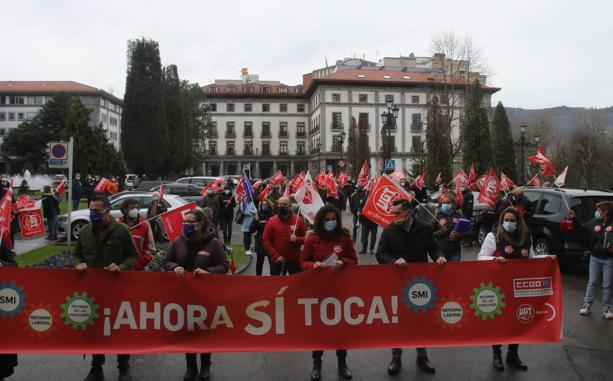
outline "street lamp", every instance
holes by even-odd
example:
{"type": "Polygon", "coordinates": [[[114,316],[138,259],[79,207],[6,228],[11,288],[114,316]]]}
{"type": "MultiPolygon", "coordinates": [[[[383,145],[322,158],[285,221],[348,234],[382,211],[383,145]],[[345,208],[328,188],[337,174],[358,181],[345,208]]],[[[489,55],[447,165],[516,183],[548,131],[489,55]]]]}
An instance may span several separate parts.
{"type": "Polygon", "coordinates": [[[346,135],[346,134],[344,130],[344,126],[345,125],[341,124],[341,129],[342,129],[339,136],[340,136],[340,160],[342,163],[343,159],[343,152],[344,142],[346,135]]]}
{"type": "MultiPolygon", "coordinates": [[[[384,131],[387,130],[387,148],[388,154],[387,160],[391,161],[392,157],[391,133],[394,126],[395,128],[397,118],[399,113],[399,108],[395,106],[391,100],[386,101],[387,110],[382,113],[381,116],[384,122],[384,131]]],[[[384,166],[383,170],[385,171],[385,159],[384,162],[384,166]]]]}
{"type": "Polygon", "coordinates": [[[526,143],[525,139],[525,135],[527,128],[526,124],[523,122],[520,126],[520,134],[521,132],[519,144],[520,146],[521,173],[520,180],[522,184],[525,184],[525,143],[526,143]]]}

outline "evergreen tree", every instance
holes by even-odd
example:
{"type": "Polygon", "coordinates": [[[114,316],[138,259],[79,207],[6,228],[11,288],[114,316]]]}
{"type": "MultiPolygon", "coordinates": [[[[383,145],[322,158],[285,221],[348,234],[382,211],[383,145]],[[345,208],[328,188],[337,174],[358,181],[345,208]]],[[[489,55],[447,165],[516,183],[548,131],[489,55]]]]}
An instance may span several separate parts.
{"type": "MultiPolygon", "coordinates": [[[[358,135],[356,160],[359,165],[358,174],[364,162],[368,162],[370,166],[370,149],[368,135],[368,124],[364,121],[360,120],[358,123],[358,135]]],[[[371,167],[371,173],[373,170],[371,167]]]]}
{"type": "Polygon", "coordinates": [[[164,106],[162,79],[162,71],[158,43],[144,38],[128,41],[128,62],[126,86],[122,119],[121,145],[129,168],[138,173],[143,173],[153,176],[167,173],[169,169],[166,164],[169,151],[169,135],[164,106]]]}
{"type": "MultiPolygon", "coordinates": [[[[441,107],[437,96],[433,96],[432,100],[430,101],[427,113],[426,139],[427,153],[426,167],[428,175],[427,178],[428,184],[432,190],[438,173],[440,172],[444,182],[451,180],[452,174],[452,156],[449,130],[445,122],[441,107]]],[[[414,173],[414,175],[419,175],[419,173],[414,173]]]]}
{"type": "Polygon", "coordinates": [[[205,156],[206,141],[210,117],[208,106],[203,103],[204,99],[204,94],[198,83],[190,83],[187,81],[183,81],[181,87],[184,112],[184,117],[187,128],[189,149],[189,152],[186,158],[186,168],[194,168],[195,171],[201,171],[205,156]]]}
{"type": "Polygon", "coordinates": [[[498,170],[503,172],[508,176],[515,181],[520,180],[517,176],[514,143],[509,122],[506,111],[502,103],[498,102],[494,113],[492,137],[493,137],[493,151],[495,163],[498,170]]]}
{"type": "Polygon", "coordinates": [[[489,128],[488,115],[487,111],[482,103],[483,95],[480,83],[477,79],[470,88],[467,95],[466,104],[465,124],[463,138],[463,159],[465,168],[469,168],[472,163],[478,175],[483,173],[493,165],[491,141],[489,128]]]}
{"type": "Polygon", "coordinates": [[[348,173],[353,177],[356,178],[359,173],[362,163],[358,162],[358,149],[357,145],[358,139],[356,118],[352,117],[350,123],[348,134],[347,162],[348,173]]]}
{"type": "Polygon", "coordinates": [[[185,120],[185,114],[186,112],[182,98],[181,83],[179,79],[178,70],[176,65],[168,65],[163,72],[163,79],[164,101],[166,117],[169,132],[168,149],[168,157],[165,165],[165,169],[176,174],[181,173],[186,167],[188,163],[188,157],[191,152],[191,144],[185,120]]]}

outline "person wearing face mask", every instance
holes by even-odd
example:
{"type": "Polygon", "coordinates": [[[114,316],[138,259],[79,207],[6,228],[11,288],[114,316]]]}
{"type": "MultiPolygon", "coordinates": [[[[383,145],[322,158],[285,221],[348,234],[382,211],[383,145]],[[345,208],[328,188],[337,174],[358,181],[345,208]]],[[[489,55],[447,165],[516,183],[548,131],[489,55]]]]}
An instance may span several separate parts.
{"type": "Polygon", "coordinates": [[[254,204],[249,195],[246,195],[244,199],[241,207],[243,215],[243,220],[241,223],[241,231],[243,234],[243,242],[245,250],[245,255],[252,255],[251,247],[253,230],[252,231],[252,226],[257,213],[257,210],[254,204]]]}
{"type": "Polygon", "coordinates": [[[434,236],[440,249],[447,261],[452,262],[459,262],[461,259],[461,247],[460,242],[466,233],[461,233],[453,230],[458,220],[463,218],[462,213],[455,205],[455,199],[449,192],[444,198],[440,206],[436,212],[436,219],[434,222],[434,236]]]}
{"type": "Polygon", "coordinates": [[[256,275],[260,276],[262,275],[263,267],[265,260],[268,260],[269,268],[271,264],[270,256],[263,246],[263,233],[268,221],[272,216],[272,207],[269,200],[265,199],[260,203],[257,214],[255,218],[255,223],[252,225],[255,232],[255,242],[254,249],[256,253],[256,275]]]}
{"type": "Polygon", "coordinates": [[[60,212],[60,202],[58,198],[52,191],[50,186],[47,185],[43,187],[42,200],[42,207],[43,217],[47,220],[48,226],[48,235],[46,239],[54,241],[57,240],[58,230],[58,223],[57,219],[60,212]]]}
{"type": "Polygon", "coordinates": [[[594,218],[584,224],[578,221],[576,212],[571,209],[568,214],[573,221],[573,225],[583,230],[590,232],[592,245],[590,252],[589,273],[589,278],[584,299],[583,304],[580,310],[581,315],[586,316],[591,313],[591,307],[596,291],[599,282],[602,284],[602,308],[603,316],[607,319],[613,319],[613,310],[611,304],[612,299],[613,275],[613,202],[607,201],[596,203],[596,210],[594,214],[594,218]]]}
{"type": "MultiPolygon", "coordinates": [[[[428,262],[428,256],[441,267],[447,262],[440,250],[435,239],[431,225],[418,219],[413,216],[412,205],[409,200],[398,199],[393,202],[391,211],[394,221],[383,230],[377,250],[376,257],[380,264],[393,264],[400,268],[405,268],[415,262],[428,262]]],[[[429,360],[426,348],[417,348],[417,364],[419,368],[428,373],[435,373],[435,368],[429,360]]],[[[400,371],[401,365],[402,348],[393,348],[392,353],[392,359],[387,370],[389,375],[395,375],[400,371]]]]}
{"type": "Polygon", "coordinates": [[[167,208],[166,204],[161,200],[159,192],[153,192],[152,194],[153,200],[149,203],[147,211],[146,218],[150,223],[151,229],[154,239],[154,241],[158,242],[163,240],[164,233],[164,229],[160,218],[153,218],[166,212],[167,208]]]}
{"type": "Polygon", "coordinates": [[[82,196],[83,190],[83,185],[81,181],[80,173],[76,173],[73,180],[72,185],[72,209],[74,210],[78,210],[79,208],[79,203],[82,196]]]}
{"type": "MultiPolygon", "coordinates": [[[[305,239],[300,258],[301,269],[308,270],[312,269],[320,271],[324,268],[324,264],[333,255],[338,258],[330,266],[335,273],[347,265],[357,265],[358,262],[353,243],[348,230],[343,228],[341,214],[338,208],[331,205],[325,205],[316,214],[313,227],[313,232],[305,239]]],[[[347,350],[340,349],[336,351],[339,375],[344,379],[351,379],[352,375],[346,363],[347,350]]],[[[320,380],[323,350],[312,351],[313,367],[310,379],[314,381],[320,380]]]]}
{"type": "Polygon", "coordinates": [[[207,207],[212,209],[213,213],[213,225],[218,226],[220,219],[220,199],[219,195],[215,194],[214,190],[212,188],[208,188],[207,193],[203,197],[201,203],[201,208],[207,207]]]}
{"type": "Polygon", "coordinates": [[[222,232],[223,240],[225,245],[228,246],[230,245],[232,236],[232,230],[234,222],[234,211],[237,204],[236,203],[235,198],[230,189],[225,186],[223,190],[219,197],[219,216],[220,228],[222,232]]]}
{"type": "MultiPolygon", "coordinates": [[[[555,259],[556,255],[535,255],[529,230],[519,209],[511,207],[504,210],[500,216],[496,232],[489,232],[485,239],[478,255],[478,260],[493,260],[499,263],[503,264],[508,260],[519,260],[531,258],[546,258],[555,259]]],[[[506,362],[514,368],[525,371],[528,369],[527,365],[522,361],[518,355],[518,344],[509,344],[506,358],[506,362]]],[[[493,345],[493,365],[496,370],[503,371],[504,367],[502,360],[502,354],[501,345],[493,345]]]]}
{"type": "Polygon", "coordinates": [[[349,200],[349,205],[350,211],[353,216],[353,233],[352,237],[355,242],[357,239],[357,235],[359,227],[359,217],[361,213],[361,201],[364,191],[363,184],[357,184],[355,191],[350,195],[349,200]]]}
{"type": "MultiPolygon", "coordinates": [[[[108,197],[101,195],[93,195],[89,207],[90,213],[89,217],[91,222],[82,228],[73,255],[73,260],[76,270],[85,271],[89,268],[100,268],[110,272],[118,272],[131,270],[138,259],[138,255],[129,230],[127,226],[115,220],[110,213],[111,206],[108,197]]],[[[92,355],[91,369],[84,381],[95,381],[104,380],[103,367],[105,360],[105,355],[101,354],[92,355]]],[[[130,381],[129,364],[130,355],[117,355],[120,381],[130,381]]]]}
{"type": "Polygon", "coordinates": [[[118,221],[123,223],[129,227],[133,241],[138,253],[138,259],[131,270],[142,271],[146,268],[145,267],[152,259],[155,254],[155,246],[151,226],[150,228],[149,222],[140,217],[140,205],[136,199],[126,199],[122,204],[121,210],[122,214],[118,221]]]}
{"type": "Polygon", "coordinates": [[[280,197],[277,203],[277,210],[278,214],[269,219],[264,230],[263,239],[263,244],[266,251],[270,254],[271,260],[271,275],[281,275],[298,273],[302,270],[299,262],[300,252],[300,248],[303,244],[306,233],[306,227],[302,219],[291,212],[290,205],[290,201],[288,197],[280,197]]]}
{"type": "MultiPolygon", "coordinates": [[[[226,274],[229,268],[229,264],[226,258],[224,247],[215,230],[201,210],[193,210],[187,212],[184,217],[184,223],[180,237],[173,242],[169,248],[165,263],[166,271],[173,271],[179,278],[183,279],[186,272],[192,272],[195,277],[205,276],[209,274],[226,274]]],[[[197,354],[189,352],[186,356],[186,364],[187,370],[184,376],[183,381],[208,380],[210,376],[211,353],[200,353],[201,362],[200,373],[198,373],[197,354]]]]}

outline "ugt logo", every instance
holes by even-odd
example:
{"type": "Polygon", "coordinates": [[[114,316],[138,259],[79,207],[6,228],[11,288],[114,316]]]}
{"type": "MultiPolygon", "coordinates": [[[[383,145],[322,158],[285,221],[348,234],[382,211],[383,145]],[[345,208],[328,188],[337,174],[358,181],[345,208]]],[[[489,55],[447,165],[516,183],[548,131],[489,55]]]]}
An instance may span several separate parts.
{"type": "Polygon", "coordinates": [[[389,216],[391,212],[392,202],[399,197],[399,193],[397,190],[391,189],[387,187],[383,187],[374,195],[375,199],[375,206],[378,212],[389,216]]]}

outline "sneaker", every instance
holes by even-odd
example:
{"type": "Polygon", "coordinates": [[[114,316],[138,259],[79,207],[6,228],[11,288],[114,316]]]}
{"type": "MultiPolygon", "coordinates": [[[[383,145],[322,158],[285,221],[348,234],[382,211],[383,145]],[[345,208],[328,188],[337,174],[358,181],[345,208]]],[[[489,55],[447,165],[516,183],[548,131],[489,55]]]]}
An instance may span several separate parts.
{"type": "Polygon", "coordinates": [[[580,315],[586,316],[590,314],[590,305],[588,304],[584,304],[579,311],[580,315]]]}
{"type": "Polygon", "coordinates": [[[603,314],[605,318],[610,320],[613,319],[613,311],[612,311],[609,309],[607,309],[603,314]]]}
{"type": "Polygon", "coordinates": [[[250,256],[254,253],[250,250],[246,250],[244,254],[247,256],[250,256]]]}

